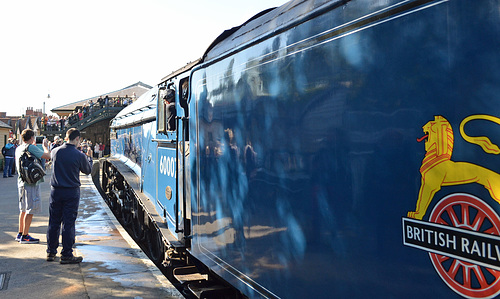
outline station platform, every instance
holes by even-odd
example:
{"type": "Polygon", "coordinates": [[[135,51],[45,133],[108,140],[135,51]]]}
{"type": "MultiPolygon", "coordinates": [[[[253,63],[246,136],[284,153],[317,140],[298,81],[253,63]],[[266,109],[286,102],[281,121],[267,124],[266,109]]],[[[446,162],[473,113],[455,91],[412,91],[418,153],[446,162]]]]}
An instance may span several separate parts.
{"type": "Polygon", "coordinates": [[[59,264],[61,246],[54,262],[46,262],[46,233],[48,221],[48,214],[51,172],[49,168],[41,186],[42,196],[42,209],[40,214],[34,215],[30,231],[30,235],[41,240],[39,244],[21,244],[14,240],[18,231],[18,220],[19,214],[17,188],[17,176],[9,178],[0,178],[0,298],[141,298],[184,298],[147,257],[115,219],[93,184],[90,175],[81,175],[81,198],[79,212],[76,224],[76,241],[74,255],[84,256],[81,264],[59,264]]]}

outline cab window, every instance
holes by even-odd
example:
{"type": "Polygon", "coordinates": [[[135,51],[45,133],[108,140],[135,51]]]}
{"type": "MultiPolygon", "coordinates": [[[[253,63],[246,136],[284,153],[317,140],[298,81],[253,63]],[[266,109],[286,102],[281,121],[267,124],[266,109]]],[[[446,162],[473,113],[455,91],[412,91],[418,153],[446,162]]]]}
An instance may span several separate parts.
{"type": "Polygon", "coordinates": [[[167,88],[160,88],[159,92],[158,103],[157,102],[158,112],[157,119],[158,133],[165,133],[169,131],[176,131],[176,118],[177,114],[175,102],[176,100],[176,92],[174,88],[169,87],[167,88]]]}

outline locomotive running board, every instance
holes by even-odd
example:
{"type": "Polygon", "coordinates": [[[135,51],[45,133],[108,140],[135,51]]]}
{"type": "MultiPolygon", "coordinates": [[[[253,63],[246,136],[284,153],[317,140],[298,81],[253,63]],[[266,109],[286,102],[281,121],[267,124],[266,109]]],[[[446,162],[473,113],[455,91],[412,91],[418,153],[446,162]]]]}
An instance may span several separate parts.
{"type": "Polygon", "coordinates": [[[179,267],[174,269],[173,272],[174,277],[182,284],[189,283],[187,282],[201,281],[208,280],[208,275],[206,274],[201,274],[198,269],[194,266],[187,266],[185,267],[179,267]]]}
{"type": "Polygon", "coordinates": [[[235,289],[225,286],[221,284],[214,280],[210,280],[208,274],[203,274],[198,270],[196,266],[187,266],[173,269],[173,275],[176,280],[182,285],[188,289],[196,298],[238,298],[235,289]]]}

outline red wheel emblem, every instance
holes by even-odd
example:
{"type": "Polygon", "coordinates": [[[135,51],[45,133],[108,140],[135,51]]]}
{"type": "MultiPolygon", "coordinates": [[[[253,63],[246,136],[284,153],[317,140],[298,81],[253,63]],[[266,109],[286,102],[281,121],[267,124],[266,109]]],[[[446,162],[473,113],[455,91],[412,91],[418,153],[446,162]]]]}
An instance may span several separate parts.
{"type": "MultiPolygon", "coordinates": [[[[488,234],[500,236],[500,219],[493,209],[480,199],[468,194],[452,194],[442,199],[434,208],[430,216],[430,222],[488,234]]],[[[440,276],[450,288],[462,296],[470,298],[492,298],[500,293],[500,271],[494,270],[483,266],[477,265],[457,259],[433,253],[429,253],[433,265],[440,276]]]]}

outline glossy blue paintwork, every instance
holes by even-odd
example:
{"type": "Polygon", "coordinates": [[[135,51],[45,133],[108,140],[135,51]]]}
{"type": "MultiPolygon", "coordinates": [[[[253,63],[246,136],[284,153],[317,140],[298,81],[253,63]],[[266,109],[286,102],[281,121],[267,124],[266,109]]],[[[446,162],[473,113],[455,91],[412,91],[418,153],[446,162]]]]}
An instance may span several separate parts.
{"type": "MultiPolygon", "coordinates": [[[[143,188],[143,192],[151,199],[157,199],[156,189],[157,179],[157,170],[158,166],[157,159],[157,144],[151,141],[156,138],[156,123],[155,121],[142,125],[143,137],[143,144],[145,145],[143,148],[143,162],[141,180],[143,188]]],[[[157,207],[159,214],[161,215],[162,210],[160,210],[155,200],[153,201],[157,207]]]]}
{"type": "MultiPolygon", "coordinates": [[[[181,145],[185,141],[182,137],[178,140],[176,131],[160,132],[157,125],[159,88],[155,87],[143,95],[135,102],[121,111],[112,121],[111,127],[116,137],[111,139],[111,156],[119,159],[134,171],[140,181],[141,190],[135,190],[142,193],[155,205],[156,211],[149,211],[159,215],[172,234],[168,239],[178,239],[182,241],[183,232],[177,232],[184,224],[184,218],[183,201],[177,197],[182,197],[184,193],[181,187],[183,176],[178,177],[178,172],[182,174],[184,159],[178,159],[176,149],[178,141],[181,145]]],[[[186,79],[187,73],[179,73],[177,77],[171,78],[165,84],[169,84],[170,88],[179,90],[180,79],[186,79]]],[[[177,116],[182,117],[186,115],[180,104],[178,91],[176,97],[177,116]]],[[[179,121],[179,129],[182,133],[183,123],[179,121]]]]}
{"type": "MultiPolygon", "coordinates": [[[[458,296],[437,275],[426,252],[403,245],[401,219],[415,208],[421,183],[420,167],[425,154],[424,144],[415,140],[424,135],[422,127],[437,115],[446,117],[456,133],[452,160],[471,162],[500,173],[500,159],[459,138],[458,126],[465,117],[476,114],[500,115],[498,96],[500,92],[500,3],[496,1],[458,1],[351,1],[231,54],[231,50],[240,47],[229,38],[225,44],[220,45],[204,64],[194,70],[191,81],[191,189],[193,232],[192,253],[214,271],[250,297],[313,298],[452,298],[458,296]],[[370,19],[374,12],[382,17],[370,19]],[[415,7],[404,7],[417,2],[415,7]]],[[[498,214],[500,207],[480,184],[468,184],[441,188],[428,211],[441,198],[453,192],[467,192],[485,198],[498,214]]],[[[500,143],[498,125],[478,122],[469,126],[470,135],[488,135],[496,145],[500,143]]],[[[308,12],[313,4],[321,8],[321,1],[307,1],[308,12]]]]}
{"type": "Polygon", "coordinates": [[[157,190],[158,198],[162,206],[166,211],[167,219],[169,222],[169,226],[174,227],[176,223],[175,216],[174,204],[176,197],[177,190],[176,185],[176,180],[175,178],[177,174],[176,161],[177,163],[175,148],[158,148],[158,175],[157,190]],[[170,198],[167,198],[165,194],[167,187],[170,187],[170,198]]]}
{"type": "Polygon", "coordinates": [[[141,127],[126,128],[128,129],[117,130],[116,140],[112,140],[111,145],[111,149],[112,155],[118,157],[125,163],[139,176],[141,175],[142,153],[141,146],[142,142],[141,133],[141,127]]]}
{"type": "MultiPolygon", "coordinates": [[[[165,149],[159,146],[154,140],[175,140],[175,134],[171,133],[167,135],[163,134],[157,134],[157,130],[156,113],[158,88],[154,88],[142,96],[133,104],[122,110],[112,122],[111,126],[116,133],[116,139],[111,139],[111,156],[119,159],[132,169],[136,174],[141,183],[141,192],[154,203],[157,212],[164,220],[174,236],[176,235],[175,230],[175,224],[174,201],[166,199],[165,190],[166,186],[172,186],[174,197],[176,191],[175,180],[171,176],[167,176],[162,173],[162,159],[165,149]],[[150,121],[141,122],[146,119],[150,121]]],[[[173,155],[175,159],[175,149],[173,155]]],[[[173,151],[169,149],[170,154],[173,151]]]]}

